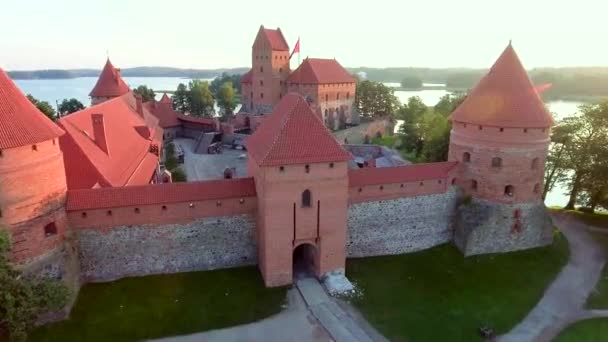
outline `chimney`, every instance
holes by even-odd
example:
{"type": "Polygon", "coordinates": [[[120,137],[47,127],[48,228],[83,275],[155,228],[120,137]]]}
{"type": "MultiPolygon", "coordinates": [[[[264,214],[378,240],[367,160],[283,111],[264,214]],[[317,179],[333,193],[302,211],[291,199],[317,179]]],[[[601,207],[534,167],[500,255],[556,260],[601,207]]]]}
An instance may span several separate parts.
{"type": "Polygon", "coordinates": [[[108,141],[107,141],[103,114],[92,114],[93,139],[97,146],[104,152],[109,155],[108,141]]]}
{"type": "Polygon", "coordinates": [[[140,95],[136,94],[135,93],[136,103],[136,110],[139,115],[143,118],[143,109],[142,98],[140,95]]]}

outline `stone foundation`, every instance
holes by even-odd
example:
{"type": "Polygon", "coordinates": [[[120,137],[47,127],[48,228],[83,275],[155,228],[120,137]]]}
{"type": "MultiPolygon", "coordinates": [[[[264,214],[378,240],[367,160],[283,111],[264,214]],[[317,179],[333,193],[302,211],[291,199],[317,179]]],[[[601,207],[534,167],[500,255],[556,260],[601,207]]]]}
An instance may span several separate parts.
{"type": "Polygon", "coordinates": [[[25,277],[40,277],[53,279],[63,281],[70,291],[70,296],[66,305],[63,309],[56,311],[48,312],[38,317],[36,324],[44,324],[65,319],[69,314],[75,302],[81,285],[78,255],[75,243],[68,237],[59,247],[30,263],[16,267],[25,277]]]}
{"type": "Polygon", "coordinates": [[[208,218],[182,224],[127,226],[114,227],[108,230],[96,229],[80,229],[77,234],[81,272],[84,282],[107,281],[129,276],[140,276],[152,274],[198,271],[257,264],[257,251],[254,234],[254,219],[248,215],[208,218]]]}
{"type": "Polygon", "coordinates": [[[500,204],[474,198],[470,203],[460,205],[457,211],[455,223],[455,234],[454,241],[456,245],[466,256],[479,254],[507,252],[526,249],[548,245],[552,242],[553,226],[551,221],[542,202],[519,204],[500,204]]]}
{"type": "Polygon", "coordinates": [[[454,188],[445,193],[361,203],[350,205],[348,215],[347,250],[347,257],[360,257],[380,255],[393,255],[417,251],[448,242],[452,239],[451,223],[456,204],[457,192],[454,188]]]}

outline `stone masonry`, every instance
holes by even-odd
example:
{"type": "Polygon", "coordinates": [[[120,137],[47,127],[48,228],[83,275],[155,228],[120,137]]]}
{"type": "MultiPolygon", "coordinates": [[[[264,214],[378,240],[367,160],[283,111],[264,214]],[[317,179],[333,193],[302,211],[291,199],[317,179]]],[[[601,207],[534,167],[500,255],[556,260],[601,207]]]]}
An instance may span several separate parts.
{"type": "Polygon", "coordinates": [[[445,193],[362,203],[351,205],[348,212],[347,253],[348,257],[362,257],[380,255],[393,255],[421,250],[449,242],[453,235],[450,226],[452,221],[457,199],[457,191],[453,188],[445,193]]]}
{"type": "Polygon", "coordinates": [[[151,274],[196,271],[251,265],[257,263],[257,251],[254,235],[254,219],[248,215],[206,218],[183,224],[124,226],[115,227],[105,231],[98,229],[81,229],[77,234],[81,272],[84,282],[97,281],[108,281],[128,276],[139,276],[151,274]]]}
{"type": "Polygon", "coordinates": [[[464,203],[459,206],[456,216],[454,241],[457,246],[466,256],[478,254],[506,252],[531,248],[547,245],[552,242],[553,225],[542,202],[511,204],[505,204],[495,203],[480,199],[474,199],[469,203],[464,203]]]}

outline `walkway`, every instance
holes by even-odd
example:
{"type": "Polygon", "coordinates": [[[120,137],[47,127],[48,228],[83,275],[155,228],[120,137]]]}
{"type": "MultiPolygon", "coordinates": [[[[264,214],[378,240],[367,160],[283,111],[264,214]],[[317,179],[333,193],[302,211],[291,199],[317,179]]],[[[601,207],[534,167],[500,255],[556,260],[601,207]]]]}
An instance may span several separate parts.
{"type": "Polygon", "coordinates": [[[211,341],[234,342],[253,342],[284,341],[289,342],[358,341],[362,342],[385,341],[387,340],[378,333],[361,317],[338,304],[334,299],[330,298],[317,280],[313,278],[297,279],[296,287],[288,291],[288,308],[280,313],[266,319],[254,323],[189,335],[179,336],[155,340],[155,342],[196,342],[211,341]]]}
{"type": "Polygon", "coordinates": [[[499,337],[499,341],[503,342],[538,341],[551,341],[568,325],[578,320],[599,317],[608,317],[608,310],[585,310],[585,304],[588,297],[594,289],[601,276],[602,268],[606,260],[606,255],[586,230],[587,226],[574,218],[562,213],[553,213],[552,217],[554,223],[567,238],[570,248],[570,256],[569,261],[549,287],[540,301],[524,319],[508,333],[499,337]]]}

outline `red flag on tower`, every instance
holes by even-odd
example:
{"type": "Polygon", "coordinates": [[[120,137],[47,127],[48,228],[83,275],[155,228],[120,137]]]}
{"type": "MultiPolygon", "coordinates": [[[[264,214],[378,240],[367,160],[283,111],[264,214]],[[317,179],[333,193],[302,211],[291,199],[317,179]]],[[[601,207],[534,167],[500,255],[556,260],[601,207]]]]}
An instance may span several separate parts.
{"type": "Polygon", "coordinates": [[[300,51],[300,39],[298,36],[298,39],[291,54],[290,55],[289,59],[291,59],[291,58],[295,53],[299,53],[300,51]]]}

